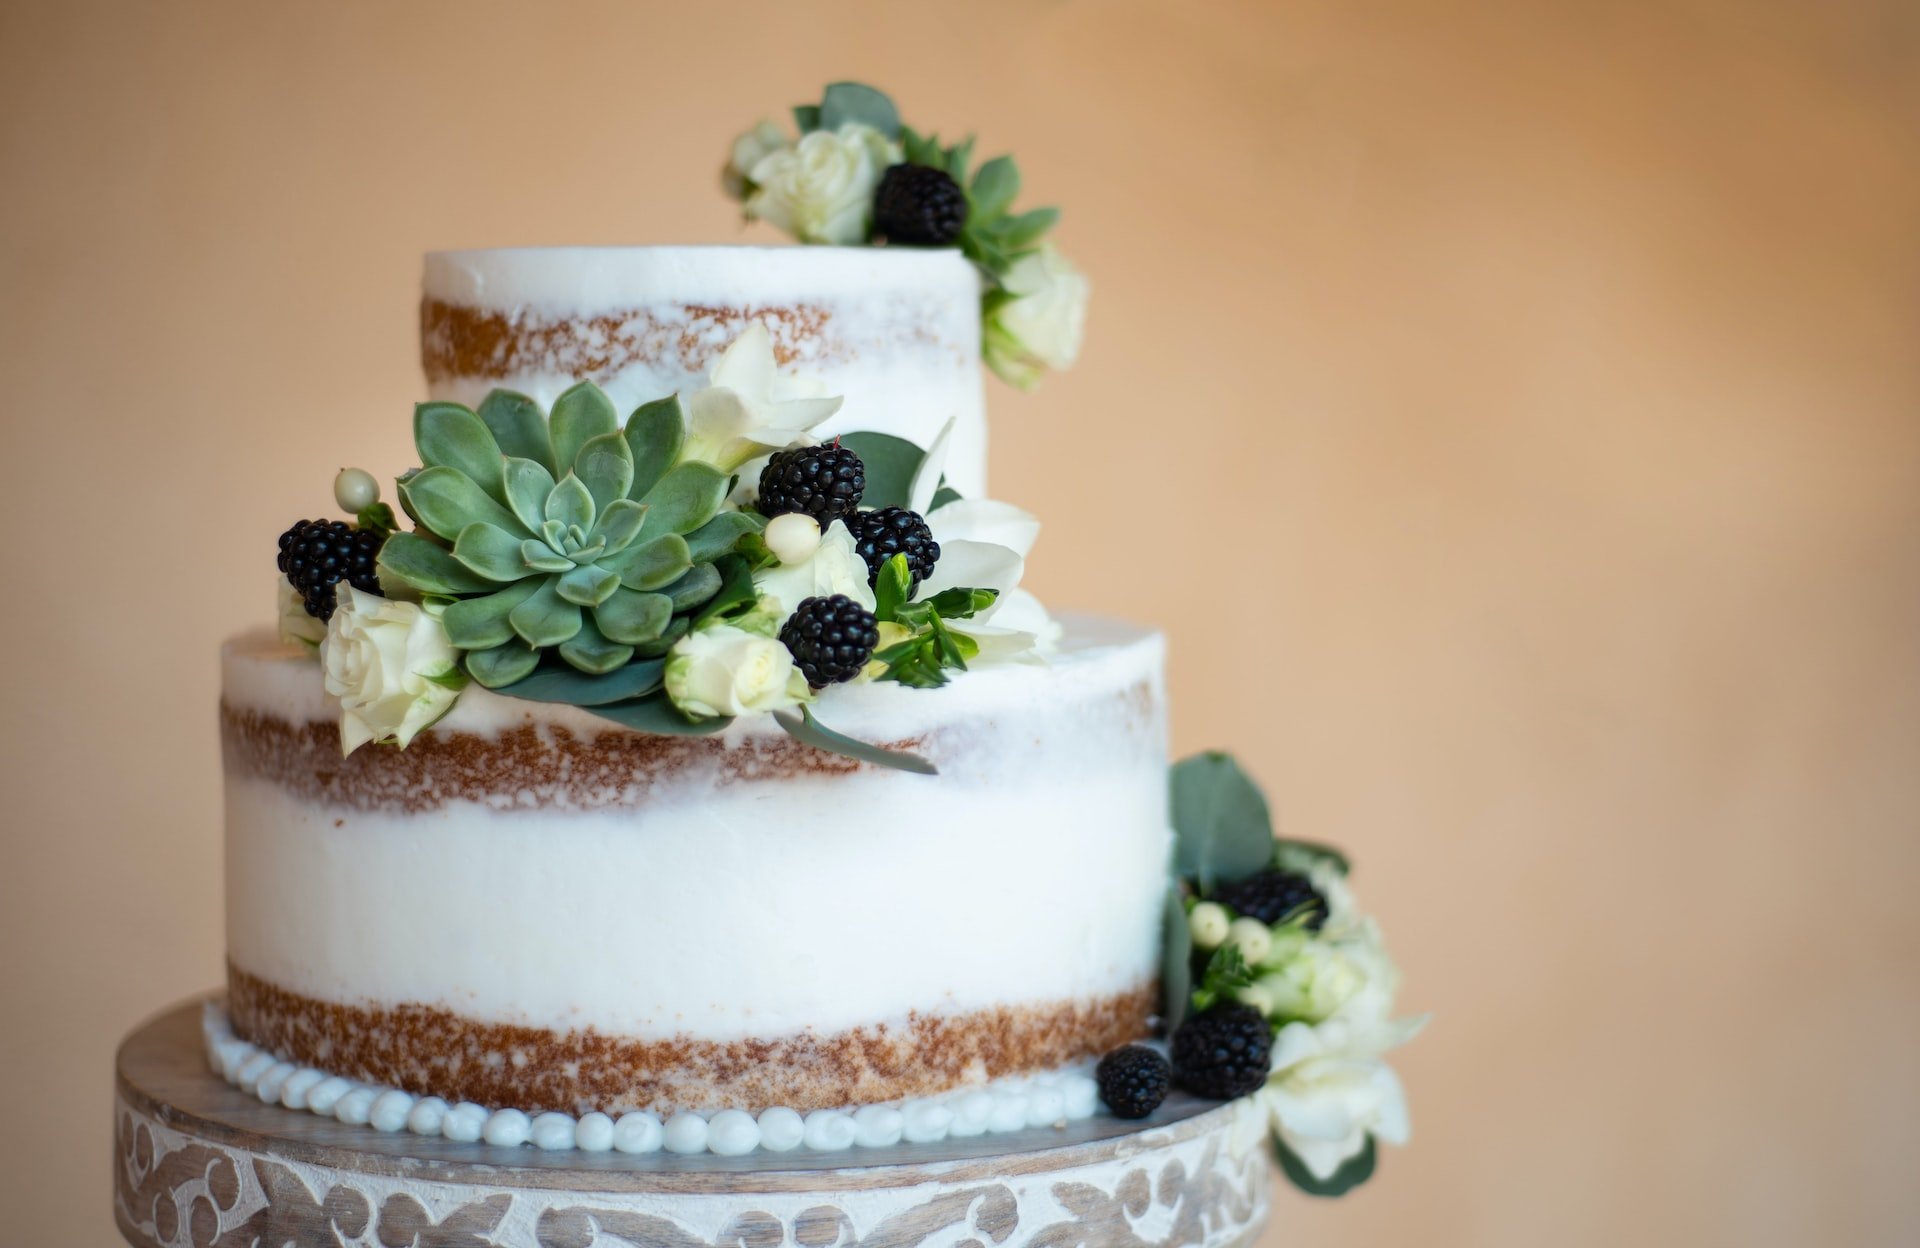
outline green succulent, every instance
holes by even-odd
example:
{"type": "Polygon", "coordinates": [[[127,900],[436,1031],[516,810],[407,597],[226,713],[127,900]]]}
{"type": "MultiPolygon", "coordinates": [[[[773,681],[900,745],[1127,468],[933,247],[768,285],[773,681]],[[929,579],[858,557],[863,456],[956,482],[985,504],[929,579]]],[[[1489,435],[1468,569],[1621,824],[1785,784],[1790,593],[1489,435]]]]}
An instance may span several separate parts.
{"type": "Polygon", "coordinates": [[[760,523],[748,513],[722,510],[731,477],[709,463],[679,460],[687,426],[677,396],[642,405],[621,425],[611,400],[594,384],[584,381],[558,396],[549,415],[527,396],[496,389],[474,410],[448,402],[421,403],[415,410],[414,435],[423,466],[399,478],[402,507],[429,535],[397,533],[383,546],[379,562],[386,571],[423,594],[452,599],[442,620],[475,681],[496,689],[531,675],[547,650],[581,673],[603,676],[639,658],[659,657],[688,629],[690,615],[718,594],[723,578],[714,564],[760,523]]]}

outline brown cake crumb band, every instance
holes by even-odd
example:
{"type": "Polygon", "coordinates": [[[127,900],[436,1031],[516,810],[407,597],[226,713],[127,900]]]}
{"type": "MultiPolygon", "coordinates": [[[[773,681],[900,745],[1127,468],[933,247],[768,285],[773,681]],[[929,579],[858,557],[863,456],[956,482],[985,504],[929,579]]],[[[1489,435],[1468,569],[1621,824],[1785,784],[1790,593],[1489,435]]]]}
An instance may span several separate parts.
{"type": "Polygon", "coordinates": [[[235,1034],[291,1062],[421,1095],[536,1112],[606,1112],[789,1108],[802,1112],[939,1094],[988,1079],[1034,1072],[1097,1054],[1145,1035],[1156,995],[1152,985],[1089,1002],[998,1007],[961,1014],[912,1014],[898,1024],[863,1027],[830,1035],[803,1032],[782,1037],[716,1041],[687,1037],[647,1040],[479,1022],[430,1005],[354,1006],[322,1001],[284,990],[228,964],[229,1010],[235,1034]]]}

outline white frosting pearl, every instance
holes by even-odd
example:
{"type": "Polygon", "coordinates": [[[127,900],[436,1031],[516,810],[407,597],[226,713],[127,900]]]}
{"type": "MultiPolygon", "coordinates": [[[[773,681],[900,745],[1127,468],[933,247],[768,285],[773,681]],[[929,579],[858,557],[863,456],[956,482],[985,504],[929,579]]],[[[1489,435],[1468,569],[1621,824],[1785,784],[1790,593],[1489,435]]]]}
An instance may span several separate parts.
{"type": "Polygon", "coordinates": [[[738,1156],[753,1152],[760,1144],[761,1133],[758,1124],[751,1115],[739,1110],[723,1110],[713,1116],[708,1125],[707,1147],[713,1153],[724,1156],[738,1156]]]}
{"type": "Polygon", "coordinates": [[[808,561],[819,548],[822,538],[822,530],[818,521],[812,517],[801,513],[790,513],[774,517],[767,525],[762,537],[770,552],[784,565],[791,566],[808,561]]]}
{"type": "Polygon", "coordinates": [[[455,1142],[474,1142],[480,1139],[489,1117],[488,1111],[480,1105],[470,1102],[463,1102],[449,1110],[443,1118],[442,1127],[442,1137],[455,1142]]]}
{"type": "Polygon", "coordinates": [[[1048,1127],[1063,1124],[1066,1118],[1065,1097],[1058,1087],[1034,1087],[1028,1094],[1027,1125],[1031,1127],[1048,1127]]]}
{"type": "Polygon", "coordinates": [[[853,1115],[856,1144],[862,1147],[884,1147],[900,1142],[904,1129],[904,1116],[899,1109],[883,1105],[860,1107],[853,1115]]]}
{"type": "Polygon", "coordinates": [[[326,1078],[323,1072],[312,1068],[303,1068],[296,1071],[283,1082],[279,1099],[282,1106],[293,1109],[303,1109],[308,1107],[308,1093],[326,1078]]]}
{"type": "Polygon", "coordinates": [[[834,1151],[850,1147],[855,1141],[856,1129],[853,1119],[845,1113],[831,1110],[818,1110],[808,1114],[804,1122],[803,1140],[807,1148],[818,1151],[834,1151]]]}
{"type": "Polygon", "coordinates": [[[350,1125],[366,1125],[377,1093],[376,1089],[360,1086],[351,1089],[338,1099],[333,1113],[337,1121],[350,1125]]]}
{"type": "Polygon", "coordinates": [[[1019,1092],[1002,1092],[994,1095],[987,1123],[987,1130],[996,1134],[1022,1130],[1027,1124],[1027,1097],[1019,1092]]]}
{"type": "Polygon", "coordinates": [[[575,1147],[586,1152],[604,1152],[612,1147],[615,1127],[612,1119],[605,1114],[596,1111],[584,1115],[579,1119],[574,1132],[575,1147]]]}
{"type": "Polygon", "coordinates": [[[1232,921],[1228,930],[1227,943],[1237,947],[1249,966],[1257,966],[1263,963],[1272,950],[1272,933],[1266,925],[1253,918],[1243,917],[1232,921]]]}
{"type": "Polygon", "coordinates": [[[983,1090],[974,1090],[966,1093],[955,1099],[952,1105],[954,1117],[948,1131],[949,1135],[958,1138],[966,1138],[978,1136],[986,1132],[994,1104],[994,1095],[983,1090]]]}
{"type": "Polygon", "coordinates": [[[387,1132],[397,1131],[405,1127],[414,1104],[414,1098],[408,1093],[398,1090],[386,1090],[374,1100],[367,1122],[376,1129],[387,1132]]]}
{"type": "Polygon", "coordinates": [[[1202,950],[1212,950],[1221,945],[1227,938],[1231,921],[1229,914],[1223,906],[1213,902],[1204,901],[1195,905],[1188,915],[1189,930],[1194,946],[1202,950]]]}
{"type": "Polygon", "coordinates": [[[785,1152],[797,1147],[803,1142],[806,1124],[799,1114],[790,1108],[774,1107],[763,1111],[757,1121],[760,1132],[762,1148],[776,1152],[785,1152]]]}
{"type": "Polygon", "coordinates": [[[421,1099],[414,1104],[407,1117],[406,1126],[411,1133],[430,1136],[442,1134],[445,1119],[449,1109],[448,1103],[441,1097],[429,1096],[421,1099]]]}
{"type": "Polygon", "coordinates": [[[663,1144],[667,1151],[680,1154],[691,1154],[705,1151],[708,1142],[709,1125],[706,1119],[695,1113],[683,1111],[675,1114],[665,1122],[663,1144]]]}
{"type": "Polygon", "coordinates": [[[641,1154],[659,1151],[664,1141],[664,1128],[659,1118],[650,1112],[625,1113],[615,1124],[611,1143],[615,1150],[628,1154],[641,1154]]]}
{"type": "Polygon", "coordinates": [[[1066,1076],[1061,1085],[1066,1115],[1069,1120],[1079,1120],[1089,1118],[1097,1112],[1099,1103],[1098,1084],[1094,1078],[1080,1074],[1066,1076]]]}
{"type": "Polygon", "coordinates": [[[931,1101],[913,1101],[904,1106],[902,1110],[904,1121],[902,1136],[907,1142],[918,1143],[935,1142],[945,1138],[954,1119],[954,1112],[945,1105],[931,1101]]]}
{"type": "Polygon", "coordinates": [[[306,1107],[309,1111],[322,1116],[330,1116],[342,1097],[352,1089],[352,1083],[338,1076],[327,1076],[306,1093],[306,1107]]]}
{"type": "Polygon", "coordinates": [[[371,474],[362,469],[349,467],[340,470],[334,481],[334,496],[341,509],[351,515],[355,515],[379,500],[379,484],[371,474]]]}
{"type": "Polygon", "coordinates": [[[489,1116],[482,1130],[482,1137],[487,1144],[499,1147],[516,1147],[526,1142],[530,1133],[531,1121],[523,1111],[508,1108],[497,1110],[489,1116]]]}
{"type": "Polygon", "coordinates": [[[253,1049],[249,1054],[238,1066],[234,1077],[239,1086],[243,1088],[250,1087],[255,1084],[259,1077],[275,1064],[275,1059],[269,1054],[253,1049]]]}
{"type": "Polygon", "coordinates": [[[570,1150],[575,1146],[575,1120],[569,1115],[557,1112],[546,1112],[533,1119],[529,1129],[529,1141],[537,1148],[547,1151],[570,1150]]]}
{"type": "Polygon", "coordinates": [[[298,1069],[290,1063],[277,1060],[258,1076],[253,1085],[253,1091],[260,1100],[269,1104],[277,1103],[285,1081],[298,1069]]]}

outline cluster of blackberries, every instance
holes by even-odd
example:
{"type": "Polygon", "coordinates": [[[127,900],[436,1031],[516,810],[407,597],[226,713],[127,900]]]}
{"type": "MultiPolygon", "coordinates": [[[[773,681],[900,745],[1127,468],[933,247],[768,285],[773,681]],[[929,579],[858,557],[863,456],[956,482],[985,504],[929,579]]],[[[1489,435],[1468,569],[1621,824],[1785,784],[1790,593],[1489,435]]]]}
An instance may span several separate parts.
{"type": "Polygon", "coordinates": [[[807,597],[802,601],[783,626],[779,638],[813,689],[853,679],[865,668],[880,640],[876,616],[845,595],[807,597]]]}
{"type": "Polygon", "coordinates": [[[887,168],[876,190],[874,204],[874,236],[890,243],[920,246],[948,246],[960,237],[967,218],[969,205],[964,191],[946,171],[925,165],[899,164],[887,168]]]}
{"type": "Polygon", "coordinates": [[[1304,915],[1304,926],[1310,931],[1320,931],[1329,913],[1326,901],[1305,874],[1275,868],[1262,871],[1245,879],[1220,885],[1207,898],[1227,907],[1238,915],[1255,919],[1264,924],[1273,925],[1294,915],[1304,915]]]}
{"type": "Polygon", "coordinates": [[[357,528],[341,520],[300,520],[279,536],[277,565],[302,598],[306,613],[323,621],[329,620],[336,606],[335,585],[343,579],[364,592],[379,593],[379,587],[375,562],[387,534],[373,528],[357,528]]]}
{"type": "Polygon", "coordinates": [[[913,590],[931,573],[940,556],[940,548],[923,516],[899,506],[859,511],[866,483],[864,464],[855,451],[837,444],[783,450],[771,456],[760,477],[757,507],[767,517],[798,513],[813,517],[823,528],[837,519],[846,523],[855,540],[855,547],[868,567],[870,584],[892,555],[905,554],[913,590]]]}
{"type": "Polygon", "coordinates": [[[1206,1098],[1225,1100],[1247,1095],[1261,1087],[1268,1077],[1273,1029],[1259,1011],[1247,1005],[1220,1005],[1186,1020],[1172,1035],[1171,1062],[1154,1049],[1134,1044],[1110,1051],[1098,1065],[1095,1076],[1102,1100],[1116,1116],[1132,1119],[1145,1117],[1162,1104],[1171,1084],[1206,1098]]]}

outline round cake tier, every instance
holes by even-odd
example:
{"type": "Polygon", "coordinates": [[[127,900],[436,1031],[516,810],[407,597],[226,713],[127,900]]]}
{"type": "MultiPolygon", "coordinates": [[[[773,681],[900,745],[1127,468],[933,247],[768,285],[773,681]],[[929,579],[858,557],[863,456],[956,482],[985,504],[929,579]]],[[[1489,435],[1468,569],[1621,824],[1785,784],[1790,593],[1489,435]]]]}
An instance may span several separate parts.
{"type": "Polygon", "coordinates": [[[714,357],[747,325],[758,320],[770,330],[782,369],[819,380],[846,401],[839,414],[813,432],[824,438],[859,429],[894,434],[925,447],[950,418],[957,420],[946,471],[952,486],[968,497],[986,497],[986,435],[980,354],[980,285],[976,270],[958,251],[865,248],[704,246],[700,247],[542,248],[435,252],[426,256],[422,321],[422,359],[431,397],[475,405],[496,386],[519,390],[546,405],[577,379],[591,379],[606,390],[622,413],[702,379],[714,357]]]}
{"type": "Polygon", "coordinates": [[[931,1095],[990,1078],[1057,1066],[1144,1034],[1153,1002],[1168,847],[1161,638],[1120,624],[1075,618],[1050,663],[977,669],[932,692],[885,683],[833,688],[817,700],[820,720],[849,736],[917,751],[941,769],[931,778],[858,763],[797,743],[761,716],[711,738],[636,734],[577,708],[519,701],[470,687],[448,717],[405,749],[366,747],[345,758],[316,664],[262,635],[230,641],[224,655],[228,939],[232,1020],[238,1035],[296,1063],[448,1100],[563,1112],[841,1106],[931,1095]]]}

